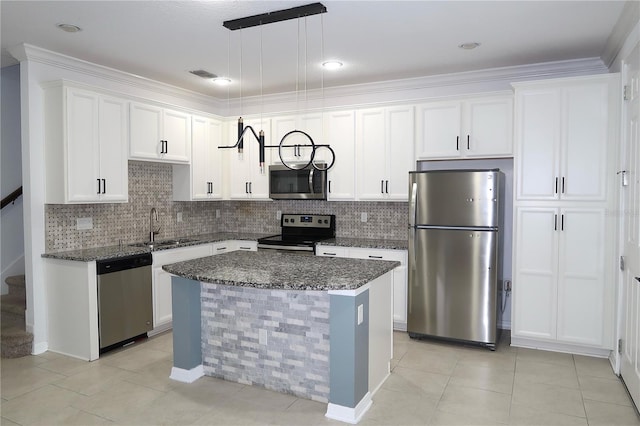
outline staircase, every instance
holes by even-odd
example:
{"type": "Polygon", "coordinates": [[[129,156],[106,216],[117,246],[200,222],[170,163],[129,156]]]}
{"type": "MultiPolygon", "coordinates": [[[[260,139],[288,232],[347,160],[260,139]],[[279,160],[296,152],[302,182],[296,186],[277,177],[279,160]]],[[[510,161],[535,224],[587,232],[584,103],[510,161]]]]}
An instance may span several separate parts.
{"type": "Polygon", "coordinates": [[[33,335],[25,331],[25,320],[26,298],[25,279],[24,275],[8,277],[5,281],[9,288],[8,294],[1,296],[0,300],[1,320],[0,334],[1,348],[1,358],[16,358],[25,356],[31,354],[32,349],[33,335]]]}

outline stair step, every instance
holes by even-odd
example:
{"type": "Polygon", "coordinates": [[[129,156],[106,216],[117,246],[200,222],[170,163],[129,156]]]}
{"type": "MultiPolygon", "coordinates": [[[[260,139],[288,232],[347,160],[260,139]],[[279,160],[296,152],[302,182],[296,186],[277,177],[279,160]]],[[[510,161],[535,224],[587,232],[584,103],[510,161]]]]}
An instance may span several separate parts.
{"type": "Polygon", "coordinates": [[[12,294],[8,294],[0,297],[0,311],[4,313],[10,313],[16,315],[22,316],[24,318],[26,306],[26,299],[22,296],[12,294]]]}
{"type": "Polygon", "coordinates": [[[15,295],[19,295],[25,297],[26,295],[26,282],[25,275],[18,275],[14,276],[6,277],[5,282],[9,289],[9,294],[15,295]]]}
{"type": "Polygon", "coordinates": [[[33,335],[17,327],[7,327],[9,328],[2,327],[2,331],[0,337],[0,356],[3,358],[16,358],[26,356],[31,354],[33,343],[33,335]]]}

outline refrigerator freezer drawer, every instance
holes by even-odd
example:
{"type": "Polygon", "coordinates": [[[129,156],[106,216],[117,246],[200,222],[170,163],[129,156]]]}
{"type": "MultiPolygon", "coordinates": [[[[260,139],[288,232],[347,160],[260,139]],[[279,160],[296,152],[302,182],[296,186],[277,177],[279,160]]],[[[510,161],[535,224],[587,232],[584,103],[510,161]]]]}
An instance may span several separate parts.
{"type": "Polygon", "coordinates": [[[498,232],[480,230],[428,229],[416,229],[411,238],[409,247],[408,332],[410,333],[477,342],[492,345],[496,343],[497,335],[498,246],[498,232]]]}

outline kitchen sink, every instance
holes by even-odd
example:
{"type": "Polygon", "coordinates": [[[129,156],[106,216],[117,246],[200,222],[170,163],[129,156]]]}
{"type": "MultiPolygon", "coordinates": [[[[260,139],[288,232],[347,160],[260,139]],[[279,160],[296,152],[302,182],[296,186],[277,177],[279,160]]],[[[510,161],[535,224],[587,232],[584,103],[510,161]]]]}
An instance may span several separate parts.
{"type": "Polygon", "coordinates": [[[194,239],[189,239],[183,238],[181,239],[171,239],[151,242],[147,241],[148,242],[141,242],[129,244],[130,246],[137,247],[144,247],[152,249],[157,248],[165,248],[173,246],[179,246],[179,245],[195,241],[194,239]]]}

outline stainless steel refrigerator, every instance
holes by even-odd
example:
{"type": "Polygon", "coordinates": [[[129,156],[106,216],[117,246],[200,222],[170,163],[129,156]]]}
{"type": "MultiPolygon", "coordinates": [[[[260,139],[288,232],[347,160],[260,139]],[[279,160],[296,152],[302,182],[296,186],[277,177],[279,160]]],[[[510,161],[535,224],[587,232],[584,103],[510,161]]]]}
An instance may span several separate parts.
{"type": "Polygon", "coordinates": [[[497,169],[487,170],[452,170],[409,172],[409,260],[408,317],[407,330],[412,338],[427,336],[477,343],[493,349],[499,337],[497,328],[499,317],[498,288],[502,285],[501,266],[503,239],[502,231],[504,174],[497,169]]]}

